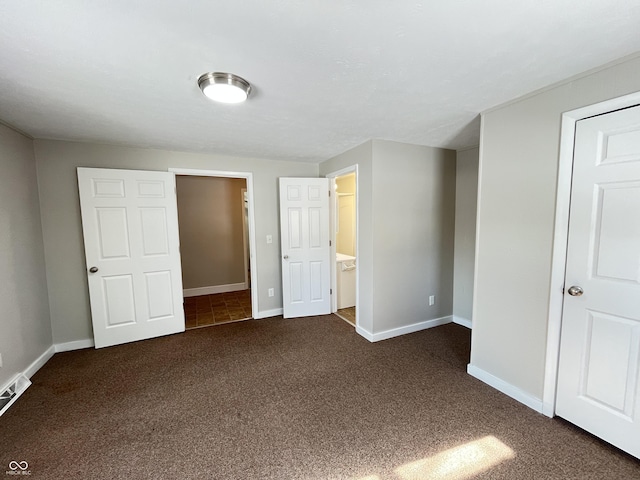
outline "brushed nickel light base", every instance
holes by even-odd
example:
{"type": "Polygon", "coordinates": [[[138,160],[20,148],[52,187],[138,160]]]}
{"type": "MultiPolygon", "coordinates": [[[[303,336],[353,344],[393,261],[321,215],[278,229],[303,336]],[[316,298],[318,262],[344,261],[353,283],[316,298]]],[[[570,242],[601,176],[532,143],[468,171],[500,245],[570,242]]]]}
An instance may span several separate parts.
{"type": "Polygon", "coordinates": [[[216,72],[202,74],[198,79],[198,86],[207,97],[215,101],[225,103],[240,103],[245,101],[248,97],[251,91],[251,84],[246,80],[232,73],[216,72]]]}

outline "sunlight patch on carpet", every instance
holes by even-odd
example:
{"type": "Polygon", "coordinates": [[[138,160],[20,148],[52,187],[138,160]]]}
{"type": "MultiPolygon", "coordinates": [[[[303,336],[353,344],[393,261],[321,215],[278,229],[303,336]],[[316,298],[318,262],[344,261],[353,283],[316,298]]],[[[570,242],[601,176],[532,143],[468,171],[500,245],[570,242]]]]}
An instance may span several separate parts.
{"type": "Polygon", "coordinates": [[[497,465],[516,456],[514,451],[496,438],[491,435],[447,450],[430,457],[402,465],[393,471],[404,480],[431,479],[435,480],[461,480],[468,479],[497,465]]]}

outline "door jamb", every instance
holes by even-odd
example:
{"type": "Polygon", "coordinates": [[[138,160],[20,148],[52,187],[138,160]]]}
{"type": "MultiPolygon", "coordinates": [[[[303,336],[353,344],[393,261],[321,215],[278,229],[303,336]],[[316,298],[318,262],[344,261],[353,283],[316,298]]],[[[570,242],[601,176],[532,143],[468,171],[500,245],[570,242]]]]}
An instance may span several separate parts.
{"type": "Polygon", "coordinates": [[[251,293],[252,315],[254,319],[260,318],[258,307],[258,296],[257,267],[255,232],[253,174],[250,172],[238,172],[179,168],[170,168],[167,170],[175,175],[198,176],[220,177],[231,178],[244,178],[246,181],[246,185],[248,200],[248,220],[249,242],[251,269],[251,293]]]}
{"type": "Polygon", "coordinates": [[[555,416],[557,381],[564,294],[564,283],[566,267],[570,200],[573,163],[574,142],[576,123],[580,120],[640,104],[640,92],[630,94],[566,112],[562,114],[560,141],[560,149],[558,167],[555,219],[553,242],[548,316],[547,343],[543,392],[543,414],[550,417],[555,416]]]}
{"type": "Polygon", "coordinates": [[[335,178],[351,173],[355,173],[356,192],[355,191],[356,219],[356,329],[359,325],[358,318],[359,318],[360,280],[360,271],[359,250],[358,246],[360,242],[359,221],[360,217],[359,212],[359,184],[358,165],[357,164],[326,174],[325,177],[329,179],[332,193],[330,197],[330,237],[332,242],[331,247],[331,285],[332,291],[336,292],[331,299],[331,309],[332,313],[337,312],[337,277],[336,254],[336,219],[337,195],[335,191],[335,178]]]}
{"type": "Polygon", "coordinates": [[[248,289],[250,288],[249,275],[249,271],[250,263],[248,257],[247,251],[248,243],[248,209],[248,199],[247,188],[241,188],[242,208],[242,213],[243,235],[243,246],[244,268],[245,288],[248,289]],[[247,198],[247,203],[246,222],[245,220],[245,193],[247,198]]]}

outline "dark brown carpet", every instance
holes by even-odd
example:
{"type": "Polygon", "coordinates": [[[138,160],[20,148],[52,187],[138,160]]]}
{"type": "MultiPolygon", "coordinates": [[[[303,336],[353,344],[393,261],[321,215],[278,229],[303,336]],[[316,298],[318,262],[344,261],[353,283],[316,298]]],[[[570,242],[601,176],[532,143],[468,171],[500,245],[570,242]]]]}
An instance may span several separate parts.
{"type": "Polygon", "coordinates": [[[545,418],[465,374],[471,340],[468,329],[451,324],[373,344],[358,336],[348,324],[334,316],[289,320],[279,318],[222,325],[118,347],[56,354],[33,378],[33,385],[0,420],[0,475],[11,461],[27,461],[33,478],[127,479],[131,478],[296,479],[322,479],[345,478],[379,480],[488,478],[493,479],[640,479],[640,462],[561,420],[545,418]],[[487,466],[497,445],[498,453],[512,452],[487,466]]]}

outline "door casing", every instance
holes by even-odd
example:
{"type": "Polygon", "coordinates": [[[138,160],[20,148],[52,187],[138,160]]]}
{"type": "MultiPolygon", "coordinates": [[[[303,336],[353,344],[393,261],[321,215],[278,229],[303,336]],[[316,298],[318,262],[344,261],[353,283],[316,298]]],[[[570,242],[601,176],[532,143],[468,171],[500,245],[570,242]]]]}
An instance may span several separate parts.
{"type": "Polygon", "coordinates": [[[246,290],[250,288],[249,275],[250,262],[249,261],[250,256],[248,242],[248,210],[249,212],[248,203],[248,199],[247,188],[241,189],[242,207],[243,240],[244,268],[245,286],[246,290]],[[246,213],[245,211],[245,197],[247,204],[246,213]]]}
{"type": "Polygon", "coordinates": [[[351,173],[355,173],[356,190],[355,196],[356,224],[356,320],[356,329],[359,325],[359,279],[360,263],[359,250],[358,246],[360,237],[359,228],[359,185],[358,166],[357,164],[324,175],[329,181],[332,186],[331,190],[330,205],[330,237],[332,242],[331,247],[331,288],[334,293],[331,300],[332,313],[337,312],[337,276],[336,253],[336,216],[337,196],[333,185],[337,177],[343,176],[351,173]]]}
{"type": "Polygon", "coordinates": [[[631,94],[566,112],[562,116],[556,199],[555,221],[553,243],[548,318],[547,341],[542,413],[550,417],[555,416],[556,400],[556,392],[560,347],[560,336],[563,311],[565,268],[567,257],[567,250],[569,219],[574,143],[576,124],[579,120],[640,104],[640,92],[631,94]]]}

